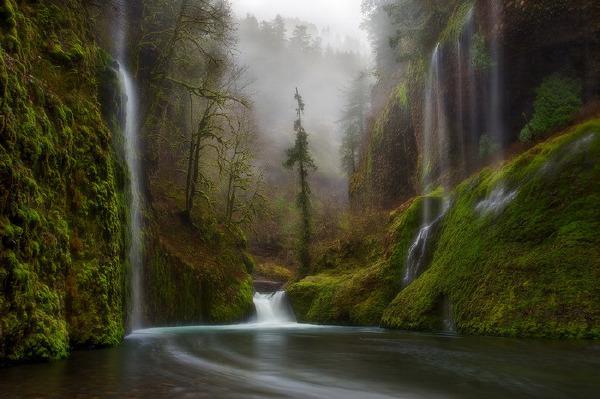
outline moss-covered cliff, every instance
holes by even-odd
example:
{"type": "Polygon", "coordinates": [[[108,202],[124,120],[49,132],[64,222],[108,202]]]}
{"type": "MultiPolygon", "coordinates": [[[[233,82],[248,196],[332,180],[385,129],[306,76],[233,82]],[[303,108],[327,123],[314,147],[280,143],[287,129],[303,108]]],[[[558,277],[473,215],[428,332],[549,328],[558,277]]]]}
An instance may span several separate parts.
{"type": "MultiPolygon", "coordinates": [[[[375,101],[374,115],[361,147],[358,169],[350,181],[351,202],[356,209],[367,207],[387,209],[405,201],[421,191],[420,183],[425,174],[430,181],[457,183],[494,159],[494,154],[500,150],[509,151],[519,140],[519,134],[534,112],[536,95],[544,81],[556,75],[575,80],[580,87],[578,99],[588,106],[597,102],[600,95],[600,2],[593,0],[558,1],[554,0],[523,1],[503,0],[450,0],[439,4],[423,5],[422,12],[430,17],[429,21],[403,37],[385,36],[386,42],[396,46],[398,62],[395,75],[381,78],[395,81],[385,91],[387,102],[381,106],[375,101]],[[434,121],[430,132],[425,132],[425,119],[436,119],[436,115],[425,115],[427,107],[427,93],[439,92],[442,100],[430,110],[439,113],[445,127],[439,128],[434,121]],[[425,153],[438,151],[424,144],[427,133],[432,143],[442,143],[446,165],[425,161],[425,153]],[[413,36],[417,38],[409,55],[402,53],[402,42],[411,42],[413,36]],[[432,66],[432,55],[437,50],[438,66],[432,66]],[[436,82],[431,82],[432,68],[436,68],[435,73],[436,82]]],[[[398,19],[395,13],[410,15],[410,2],[391,1],[391,20],[398,19]]],[[[407,29],[400,23],[398,33],[407,29]]]]}
{"type": "Polygon", "coordinates": [[[495,169],[489,168],[468,179],[447,195],[451,205],[431,240],[425,271],[409,285],[402,289],[408,251],[414,241],[421,223],[422,206],[425,200],[440,204],[439,195],[412,200],[392,214],[384,255],[353,270],[342,272],[338,269],[308,277],[288,288],[290,298],[300,320],[325,323],[378,324],[392,328],[441,331],[449,321],[460,333],[517,336],[600,338],[600,236],[600,120],[595,119],[572,128],[495,169]]]}
{"type": "Polygon", "coordinates": [[[182,212],[161,188],[162,184],[154,185],[154,198],[152,214],[147,231],[148,241],[147,261],[144,272],[145,318],[147,325],[186,325],[202,323],[224,323],[239,322],[248,318],[254,310],[252,280],[250,275],[252,271],[248,264],[244,240],[232,232],[217,225],[208,217],[201,222],[199,227],[182,216],[182,212]]]}
{"type": "Polygon", "coordinates": [[[124,195],[126,183],[125,173],[119,165],[111,144],[112,134],[103,119],[98,98],[98,76],[107,70],[106,57],[94,43],[80,2],[67,0],[42,2],[2,0],[0,7],[0,361],[59,358],[66,356],[71,346],[116,345],[124,335],[125,217],[124,195]]]}
{"type": "MultiPolygon", "coordinates": [[[[125,335],[129,308],[128,223],[129,180],[124,161],[123,102],[116,65],[94,40],[103,36],[100,20],[105,8],[94,8],[96,19],[90,16],[87,2],[77,0],[25,1],[3,0],[0,4],[0,364],[62,358],[74,349],[117,345],[125,335]]],[[[242,239],[214,223],[200,229],[182,221],[166,187],[159,184],[144,191],[153,197],[144,202],[144,326],[241,321],[252,312],[252,285],[242,239]]]]}

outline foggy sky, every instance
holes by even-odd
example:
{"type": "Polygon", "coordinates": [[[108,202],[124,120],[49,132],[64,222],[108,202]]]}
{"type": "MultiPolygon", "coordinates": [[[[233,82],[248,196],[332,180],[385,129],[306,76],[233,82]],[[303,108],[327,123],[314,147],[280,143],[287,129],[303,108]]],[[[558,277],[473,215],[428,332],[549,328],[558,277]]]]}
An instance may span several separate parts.
{"type": "Polygon", "coordinates": [[[359,39],[362,45],[361,53],[370,53],[370,47],[366,33],[360,28],[363,18],[361,11],[361,0],[231,0],[234,13],[239,17],[243,17],[247,14],[253,14],[260,20],[272,20],[278,13],[284,17],[295,17],[313,23],[322,29],[328,27],[342,39],[346,36],[359,39]]]}

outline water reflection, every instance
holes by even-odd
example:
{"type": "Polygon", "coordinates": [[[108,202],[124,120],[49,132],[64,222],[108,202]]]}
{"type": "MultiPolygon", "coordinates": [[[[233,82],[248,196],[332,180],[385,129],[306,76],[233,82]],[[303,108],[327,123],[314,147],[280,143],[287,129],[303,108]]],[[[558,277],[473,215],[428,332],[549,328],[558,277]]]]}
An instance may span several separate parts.
{"type": "Polygon", "coordinates": [[[260,325],[172,328],[139,331],[130,336],[120,348],[89,352],[77,352],[67,361],[10,368],[0,371],[0,398],[111,397],[146,398],[385,398],[503,398],[509,397],[580,398],[593,397],[600,389],[597,372],[600,365],[600,348],[596,343],[517,340],[392,332],[379,329],[321,327],[293,324],[276,328],[260,325]]]}

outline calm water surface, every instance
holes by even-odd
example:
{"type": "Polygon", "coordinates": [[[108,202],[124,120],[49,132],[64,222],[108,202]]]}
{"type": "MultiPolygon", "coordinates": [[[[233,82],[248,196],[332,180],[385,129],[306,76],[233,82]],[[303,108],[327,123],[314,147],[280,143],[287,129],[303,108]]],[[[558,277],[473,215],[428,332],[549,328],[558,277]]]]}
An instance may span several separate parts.
{"type": "Polygon", "coordinates": [[[259,324],[224,327],[195,327],[143,330],[130,335],[122,346],[111,349],[74,353],[70,359],[64,361],[0,369],[0,397],[6,398],[344,398],[600,398],[600,344],[593,342],[564,342],[430,335],[361,328],[317,327],[296,324],[282,325],[259,324]]]}

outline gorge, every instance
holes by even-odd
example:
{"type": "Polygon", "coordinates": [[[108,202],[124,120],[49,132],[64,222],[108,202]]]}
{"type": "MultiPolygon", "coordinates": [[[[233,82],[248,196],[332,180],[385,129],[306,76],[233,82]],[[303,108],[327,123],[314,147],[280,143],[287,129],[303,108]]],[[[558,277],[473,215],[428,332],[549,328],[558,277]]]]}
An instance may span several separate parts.
{"type": "Polygon", "coordinates": [[[332,398],[473,398],[488,397],[593,398],[598,390],[600,318],[600,4],[594,0],[364,0],[298,3],[290,0],[111,0],[0,0],[0,398],[83,397],[332,398]]]}

